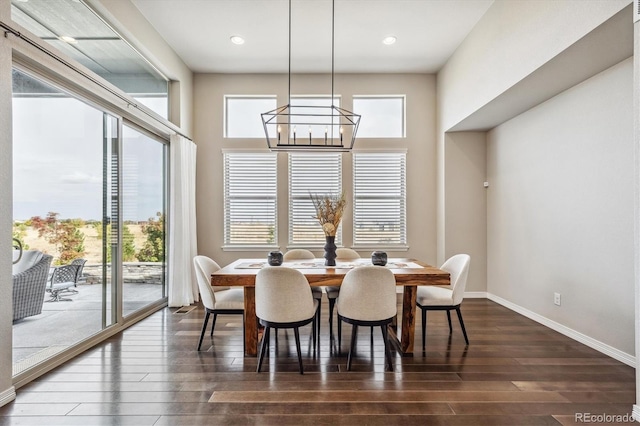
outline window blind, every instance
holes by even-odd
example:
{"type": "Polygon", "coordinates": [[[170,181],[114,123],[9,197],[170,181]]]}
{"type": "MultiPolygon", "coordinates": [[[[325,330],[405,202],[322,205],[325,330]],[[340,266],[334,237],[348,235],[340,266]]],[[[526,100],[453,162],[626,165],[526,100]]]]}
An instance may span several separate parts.
{"type": "Polygon", "coordinates": [[[354,204],[353,208],[354,226],[353,232],[354,245],[381,247],[385,246],[406,245],[406,153],[386,153],[353,153],[354,193],[354,204]]]}
{"type": "Polygon", "coordinates": [[[261,246],[276,245],[277,239],[277,153],[243,153],[229,152],[224,154],[224,245],[229,246],[261,246]]]}
{"type": "MultiPolygon", "coordinates": [[[[289,245],[320,246],[325,244],[325,237],[321,226],[315,218],[315,209],[310,198],[310,193],[319,194],[339,194],[342,190],[342,166],[340,153],[289,153],[289,245]]],[[[339,226],[335,241],[337,245],[342,245],[342,226],[339,226]]]]}

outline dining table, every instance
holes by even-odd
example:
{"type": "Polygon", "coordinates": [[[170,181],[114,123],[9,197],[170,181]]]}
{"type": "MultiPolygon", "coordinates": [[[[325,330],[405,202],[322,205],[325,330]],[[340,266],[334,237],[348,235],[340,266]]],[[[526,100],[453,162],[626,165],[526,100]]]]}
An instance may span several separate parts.
{"type": "MultiPolygon", "coordinates": [[[[280,266],[269,266],[266,259],[251,259],[241,258],[211,274],[211,286],[244,287],[244,343],[245,356],[257,356],[258,348],[258,323],[255,307],[255,279],[259,270],[265,267],[288,267],[297,269],[304,274],[311,286],[340,286],[345,275],[349,270],[365,265],[371,265],[371,259],[365,258],[341,262],[336,260],[336,266],[326,266],[323,258],[299,260],[285,262],[280,266]]],[[[416,259],[400,258],[389,258],[385,266],[393,272],[397,286],[403,286],[402,298],[401,329],[398,336],[396,320],[389,328],[389,336],[397,350],[403,355],[409,356],[413,354],[415,330],[415,322],[417,287],[425,285],[450,285],[449,273],[416,259]]]]}

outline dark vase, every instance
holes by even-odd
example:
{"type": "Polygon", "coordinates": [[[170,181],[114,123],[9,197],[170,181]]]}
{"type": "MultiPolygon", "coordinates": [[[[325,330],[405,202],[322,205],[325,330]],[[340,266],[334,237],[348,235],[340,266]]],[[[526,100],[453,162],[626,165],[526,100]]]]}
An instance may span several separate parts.
{"type": "Polygon", "coordinates": [[[381,266],[385,266],[387,262],[387,253],[382,251],[374,251],[371,258],[372,260],[372,264],[375,265],[381,266]]]}
{"type": "Polygon", "coordinates": [[[278,266],[282,265],[283,261],[283,253],[280,251],[272,251],[268,253],[268,258],[267,258],[269,266],[278,266]]]}
{"type": "Polygon", "coordinates": [[[335,236],[326,236],[326,242],[324,246],[324,250],[325,266],[336,266],[336,253],[335,236]]]}

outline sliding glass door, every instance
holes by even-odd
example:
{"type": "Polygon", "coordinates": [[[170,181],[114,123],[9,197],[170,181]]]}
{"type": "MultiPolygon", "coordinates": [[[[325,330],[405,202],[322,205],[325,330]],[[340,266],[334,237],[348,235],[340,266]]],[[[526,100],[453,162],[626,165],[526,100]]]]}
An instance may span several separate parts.
{"type": "Polygon", "coordinates": [[[123,315],[127,316],[144,307],[165,297],[165,245],[166,225],[165,216],[166,146],[150,135],[129,125],[123,125],[122,161],[122,196],[123,236],[123,315]]]}
{"type": "Polygon", "coordinates": [[[164,142],[122,123],[122,119],[87,103],[26,71],[15,68],[13,74],[13,235],[16,247],[22,247],[22,257],[17,249],[12,256],[18,261],[13,267],[14,289],[27,289],[18,301],[14,295],[14,312],[23,312],[16,307],[28,304],[30,309],[13,317],[13,356],[14,376],[95,335],[124,317],[165,298],[165,241],[166,147],[164,142]],[[41,261],[47,261],[45,274],[28,275],[29,271],[41,261]]]}

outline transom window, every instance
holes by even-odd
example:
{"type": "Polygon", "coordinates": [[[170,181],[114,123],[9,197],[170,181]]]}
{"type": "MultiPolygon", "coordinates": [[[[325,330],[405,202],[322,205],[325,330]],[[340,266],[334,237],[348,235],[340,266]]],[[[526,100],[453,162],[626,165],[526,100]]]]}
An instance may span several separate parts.
{"type": "MultiPolygon", "coordinates": [[[[277,100],[276,96],[253,96],[225,95],[224,100],[224,137],[229,138],[265,138],[265,132],[260,114],[277,108],[277,100]]],[[[276,137],[275,129],[269,128],[270,137],[276,137]]]]}
{"type": "Polygon", "coordinates": [[[353,97],[353,109],[355,113],[362,115],[357,134],[358,138],[405,138],[405,95],[383,96],[367,96],[359,95],[353,97]]]}

